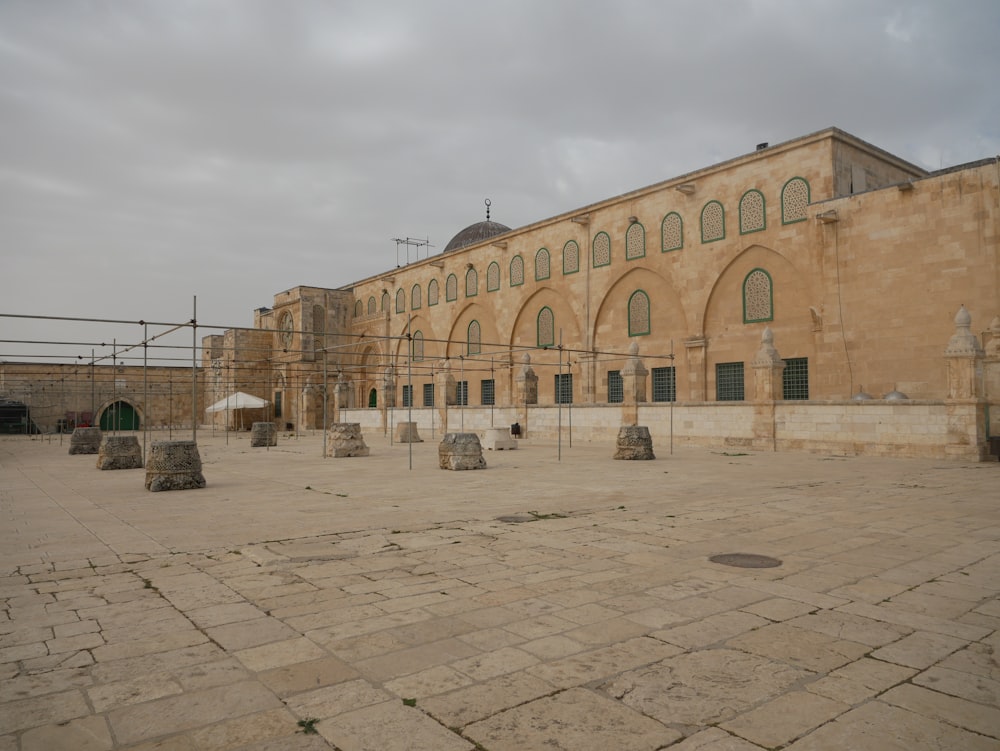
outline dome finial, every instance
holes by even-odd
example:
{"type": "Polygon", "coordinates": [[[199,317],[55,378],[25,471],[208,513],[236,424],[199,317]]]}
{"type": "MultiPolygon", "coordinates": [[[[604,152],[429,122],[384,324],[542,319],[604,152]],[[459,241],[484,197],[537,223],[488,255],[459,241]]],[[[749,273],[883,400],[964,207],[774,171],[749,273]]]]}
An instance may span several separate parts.
{"type": "Polygon", "coordinates": [[[489,222],[490,220],[490,214],[491,200],[488,198],[485,199],[486,213],[486,221],[489,222]]]}

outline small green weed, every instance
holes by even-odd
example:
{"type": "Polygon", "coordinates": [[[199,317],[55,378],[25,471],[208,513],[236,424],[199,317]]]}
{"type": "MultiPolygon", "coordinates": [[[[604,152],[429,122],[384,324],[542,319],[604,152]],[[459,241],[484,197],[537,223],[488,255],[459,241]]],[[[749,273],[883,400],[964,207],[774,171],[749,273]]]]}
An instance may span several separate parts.
{"type": "Polygon", "coordinates": [[[317,718],[305,718],[298,721],[297,724],[300,729],[298,732],[305,734],[317,734],[318,732],[314,725],[319,721],[317,718]]]}
{"type": "Polygon", "coordinates": [[[416,706],[416,698],[402,698],[402,702],[405,706],[412,707],[416,706]]]}

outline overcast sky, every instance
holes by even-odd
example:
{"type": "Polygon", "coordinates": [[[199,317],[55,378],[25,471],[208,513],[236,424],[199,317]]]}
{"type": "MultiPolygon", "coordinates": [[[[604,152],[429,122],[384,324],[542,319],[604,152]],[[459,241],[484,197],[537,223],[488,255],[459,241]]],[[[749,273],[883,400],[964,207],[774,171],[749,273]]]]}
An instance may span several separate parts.
{"type": "MultiPolygon", "coordinates": [[[[193,295],[198,297],[198,320],[205,324],[250,325],[254,308],[271,305],[274,294],[299,284],[338,287],[406,262],[392,237],[427,238],[437,254],[458,230],[485,217],[484,198],[492,199],[492,220],[516,227],[752,151],[761,140],[776,143],[834,125],[926,168],[935,169],[1000,154],[1000,4],[996,0],[930,1],[917,0],[753,1],[434,0],[0,0],[0,313],[178,321],[191,319],[193,295]]],[[[82,342],[113,334],[78,324],[36,324],[0,317],[0,338],[82,342]]],[[[18,360],[41,351],[28,345],[1,343],[0,359],[18,360]]],[[[136,339],[136,326],[113,335],[136,339]]]]}

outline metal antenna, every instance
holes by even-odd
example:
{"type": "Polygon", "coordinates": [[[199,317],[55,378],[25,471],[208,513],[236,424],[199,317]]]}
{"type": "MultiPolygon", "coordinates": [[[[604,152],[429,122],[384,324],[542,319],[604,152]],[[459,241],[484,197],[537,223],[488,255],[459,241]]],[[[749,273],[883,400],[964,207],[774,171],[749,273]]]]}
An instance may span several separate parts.
{"type": "MultiPolygon", "coordinates": [[[[391,238],[396,244],[396,267],[400,267],[399,249],[401,245],[406,245],[406,263],[410,264],[410,246],[415,247],[415,260],[419,260],[419,252],[421,247],[430,248],[434,246],[429,243],[429,238],[422,239],[407,237],[405,238],[391,238]]],[[[426,256],[429,257],[429,250],[426,256]]]]}

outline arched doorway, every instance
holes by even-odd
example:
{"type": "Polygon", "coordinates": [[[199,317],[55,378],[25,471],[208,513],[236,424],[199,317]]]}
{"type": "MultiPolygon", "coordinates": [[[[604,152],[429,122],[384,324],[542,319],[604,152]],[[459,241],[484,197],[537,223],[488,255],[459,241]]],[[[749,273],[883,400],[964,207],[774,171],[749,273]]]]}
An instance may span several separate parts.
{"type": "Polygon", "coordinates": [[[368,408],[377,408],[377,389],[372,387],[369,392],[368,399],[368,408]]]}
{"type": "Polygon", "coordinates": [[[140,429],[140,421],[139,414],[132,405],[125,401],[119,400],[107,406],[101,413],[99,422],[100,428],[104,431],[122,430],[129,431],[140,429]]]}

